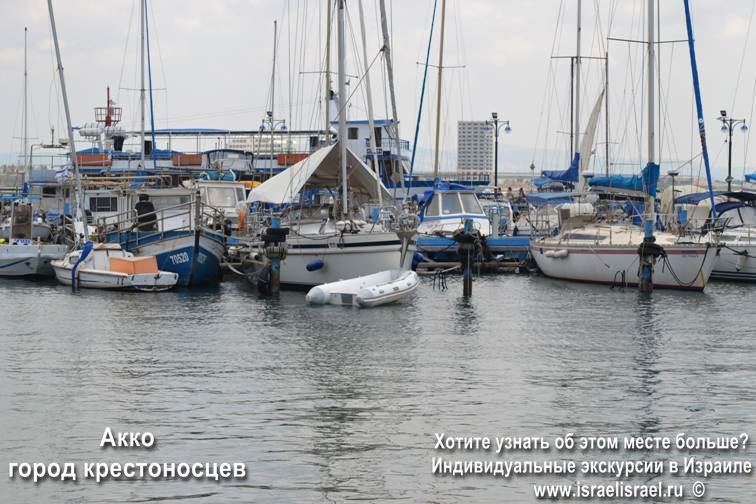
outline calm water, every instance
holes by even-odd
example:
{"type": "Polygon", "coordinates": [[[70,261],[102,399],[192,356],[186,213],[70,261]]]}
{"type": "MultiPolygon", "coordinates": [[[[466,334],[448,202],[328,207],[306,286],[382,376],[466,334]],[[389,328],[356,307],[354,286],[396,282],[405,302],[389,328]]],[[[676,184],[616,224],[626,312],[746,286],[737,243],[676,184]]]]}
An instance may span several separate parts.
{"type": "MultiPolygon", "coordinates": [[[[351,500],[425,502],[535,502],[531,485],[551,478],[434,477],[431,472],[435,431],[456,435],[480,435],[641,434],[756,434],[756,286],[712,284],[705,294],[654,293],[651,299],[634,292],[556,282],[543,277],[514,276],[486,277],[475,282],[473,300],[462,300],[460,278],[450,278],[448,292],[435,291],[426,279],[413,300],[401,306],[365,310],[305,306],[303,292],[284,293],[280,301],[260,300],[240,282],[226,282],[216,290],[142,294],[87,291],[75,296],[53,283],[4,281],[0,293],[0,502],[100,503],[186,500],[182,502],[326,502],[351,500]],[[246,481],[108,481],[81,480],[84,461],[247,462],[246,481]],[[10,462],[77,462],[80,480],[77,484],[48,481],[38,484],[7,478],[10,462]],[[105,426],[122,431],[151,431],[158,440],[156,450],[102,450],[97,446],[105,426]]],[[[756,477],[733,476],[707,479],[707,502],[754,502],[756,477]]],[[[755,459],[756,450],[749,447],[738,458],[755,459]]],[[[605,456],[575,453],[578,460],[605,456]]]]}

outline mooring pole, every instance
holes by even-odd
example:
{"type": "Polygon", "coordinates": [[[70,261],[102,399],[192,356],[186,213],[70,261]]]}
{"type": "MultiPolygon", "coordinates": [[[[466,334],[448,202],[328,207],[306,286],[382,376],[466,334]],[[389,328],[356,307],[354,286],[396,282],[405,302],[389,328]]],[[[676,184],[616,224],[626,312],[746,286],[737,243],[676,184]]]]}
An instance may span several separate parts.
{"type": "Polygon", "coordinates": [[[472,219],[466,219],[464,222],[464,239],[459,244],[459,249],[461,254],[461,258],[463,262],[463,297],[472,297],[472,269],[474,245],[472,241],[473,227],[473,223],[472,219]]]}
{"type": "MultiPolygon", "coordinates": [[[[280,276],[281,258],[280,253],[268,254],[271,262],[270,285],[270,292],[272,297],[278,298],[280,294],[280,276]]],[[[280,217],[276,216],[271,216],[271,229],[280,229],[280,217]]]]}

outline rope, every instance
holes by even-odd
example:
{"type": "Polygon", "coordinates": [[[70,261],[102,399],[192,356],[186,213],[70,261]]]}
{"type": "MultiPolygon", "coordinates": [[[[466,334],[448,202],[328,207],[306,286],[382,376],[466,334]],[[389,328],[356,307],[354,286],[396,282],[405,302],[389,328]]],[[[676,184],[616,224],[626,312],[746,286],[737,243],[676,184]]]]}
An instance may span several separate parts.
{"type": "Polygon", "coordinates": [[[708,254],[711,247],[707,246],[704,256],[699,268],[694,277],[692,281],[688,282],[682,282],[677,275],[674,270],[666,254],[663,257],[663,262],[664,266],[668,268],[674,280],[681,286],[685,287],[689,287],[693,285],[702,271],[704,265],[708,254]]]}

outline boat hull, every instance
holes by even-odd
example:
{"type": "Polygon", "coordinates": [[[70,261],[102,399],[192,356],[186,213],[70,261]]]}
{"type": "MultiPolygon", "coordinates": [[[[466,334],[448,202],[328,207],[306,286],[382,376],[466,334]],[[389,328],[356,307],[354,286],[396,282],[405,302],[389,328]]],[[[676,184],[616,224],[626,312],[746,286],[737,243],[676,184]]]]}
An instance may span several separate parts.
{"type": "MultiPolygon", "coordinates": [[[[565,280],[621,286],[639,286],[639,259],[637,246],[622,246],[599,248],[590,247],[545,245],[534,242],[531,246],[531,254],[542,273],[548,277],[565,280]]],[[[701,291],[705,288],[717,259],[718,251],[716,247],[703,245],[701,246],[664,246],[672,270],[657,260],[653,278],[653,288],[701,291]]]]}
{"type": "Polygon", "coordinates": [[[52,260],[62,259],[65,255],[68,248],[64,245],[33,245],[0,245],[0,277],[48,276],[52,276],[54,273],[51,264],[52,260]]]}
{"type": "Polygon", "coordinates": [[[750,245],[741,245],[723,246],[720,252],[720,255],[716,262],[711,276],[713,279],[722,280],[752,282],[756,282],[756,245],[748,244],[750,245]]]}
{"type": "Polygon", "coordinates": [[[120,241],[115,236],[110,236],[108,241],[120,243],[124,249],[138,256],[147,255],[152,255],[156,257],[159,270],[179,274],[178,286],[205,286],[217,284],[222,278],[221,264],[225,253],[225,245],[222,235],[202,230],[197,241],[194,231],[183,231],[159,233],[137,239],[133,232],[126,236],[122,234],[120,241]],[[199,245],[195,250],[195,240],[199,245]]]}
{"type": "Polygon", "coordinates": [[[410,269],[415,248],[414,244],[410,245],[400,266],[402,244],[395,233],[358,233],[353,235],[335,236],[325,239],[309,239],[305,237],[294,237],[287,240],[288,248],[286,257],[281,263],[280,284],[297,287],[310,287],[318,285],[394,269],[410,269]],[[324,265],[319,269],[309,272],[307,267],[319,259],[324,265]]]}
{"type": "Polygon", "coordinates": [[[312,288],[306,296],[307,303],[321,305],[327,304],[347,306],[374,307],[395,302],[411,294],[417,287],[419,283],[419,277],[414,271],[400,270],[391,270],[321,285],[312,288]]]}
{"type": "MultiPolygon", "coordinates": [[[[136,274],[126,274],[87,269],[80,269],[77,273],[77,287],[82,288],[113,290],[133,290],[157,292],[171,289],[176,286],[177,279],[175,274],[165,272],[136,274]]],[[[63,285],[72,286],[72,270],[70,265],[61,261],[54,261],[53,266],[57,280],[63,285]]]]}

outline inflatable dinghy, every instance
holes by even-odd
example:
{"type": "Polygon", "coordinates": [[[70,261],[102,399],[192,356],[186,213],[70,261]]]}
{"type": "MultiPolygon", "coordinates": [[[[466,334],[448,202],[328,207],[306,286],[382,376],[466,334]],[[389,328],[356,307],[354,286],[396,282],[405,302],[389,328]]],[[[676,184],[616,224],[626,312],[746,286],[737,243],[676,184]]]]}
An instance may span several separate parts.
{"type": "Polygon", "coordinates": [[[395,302],[409,295],[416,289],[419,282],[419,276],[414,271],[394,270],[388,270],[373,274],[319,285],[311,289],[305,297],[308,304],[327,304],[366,307],[372,307],[395,302]]]}

